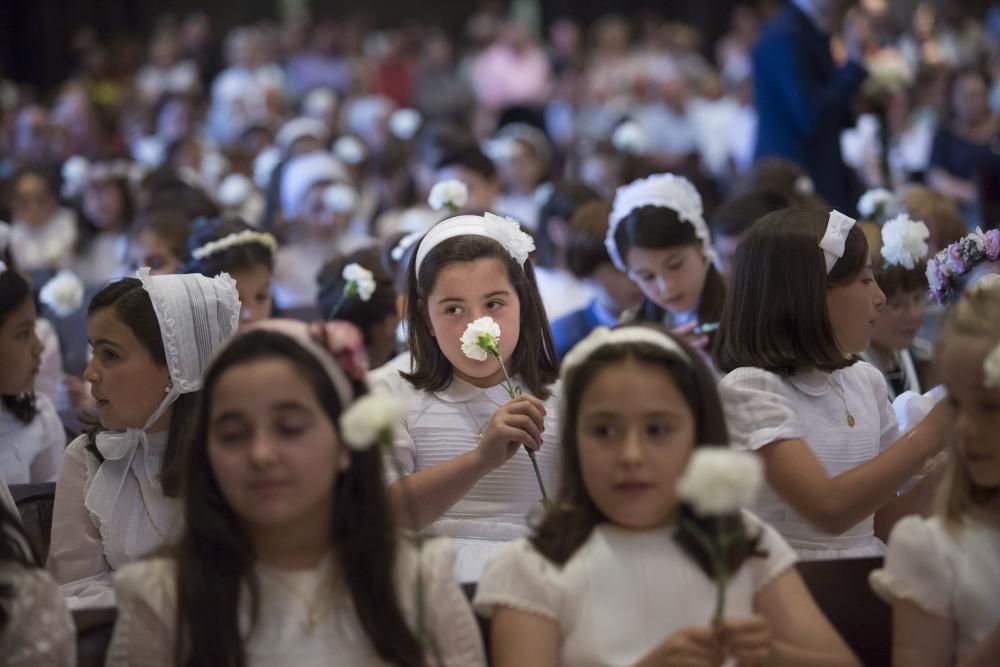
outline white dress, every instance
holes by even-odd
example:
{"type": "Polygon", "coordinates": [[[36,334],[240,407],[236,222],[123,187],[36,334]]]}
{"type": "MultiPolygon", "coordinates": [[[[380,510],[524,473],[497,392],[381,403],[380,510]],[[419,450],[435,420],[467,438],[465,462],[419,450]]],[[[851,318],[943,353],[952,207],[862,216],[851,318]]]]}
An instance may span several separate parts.
{"type": "Polygon", "coordinates": [[[128,563],[152,552],[179,534],[181,509],[179,500],[165,496],[160,485],[159,475],[167,442],[167,432],[148,434],[148,446],[139,445],[101,463],[93,452],[87,450],[87,435],[79,436],[69,445],[57,484],[48,567],[61,585],[70,608],[114,606],[115,601],[111,580],[112,572],[128,563]]]}
{"type": "MultiPolygon", "coordinates": [[[[543,556],[525,539],[504,546],[490,561],[478,585],[474,606],[479,613],[490,617],[497,606],[508,607],[556,621],[560,631],[560,665],[579,667],[611,667],[633,665],[683,627],[709,625],[715,610],[717,586],[674,540],[672,526],[648,531],[632,531],[607,523],[599,525],[564,566],[558,566],[543,556]]],[[[724,609],[726,617],[746,617],[753,613],[754,595],[797,561],[794,552],[775,531],[748,512],[744,514],[751,535],[762,530],[761,548],[767,552],[766,558],[750,558],[729,582],[724,609]]]]}
{"type": "Polygon", "coordinates": [[[981,520],[966,518],[962,525],[953,527],[939,517],[926,518],[911,516],[899,521],[890,535],[884,567],[871,573],[870,582],[875,592],[889,604],[902,600],[908,600],[927,612],[950,622],[954,627],[958,662],[1000,624],[1000,521],[991,525],[981,520]]]}
{"type": "Polygon", "coordinates": [[[38,269],[52,269],[65,268],[71,263],[78,236],[76,216],[70,209],[59,208],[45,224],[38,228],[30,227],[22,223],[16,223],[12,226],[10,238],[10,250],[21,271],[32,271],[38,269]]]}
{"type": "Polygon", "coordinates": [[[29,569],[15,563],[3,563],[0,567],[0,586],[12,587],[12,597],[3,601],[8,620],[6,628],[0,635],[0,663],[6,667],[73,667],[77,664],[76,637],[74,623],[57,585],[45,570],[34,568],[29,569]]]}
{"type": "Polygon", "coordinates": [[[8,485],[55,481],[58,474],[67,439],[60,420],[50,399],[45,394],[35,394],[37,413],[35,417],[28,425],[17,419],[4,408],[0,407],[0,470],[8,485]]]}
{"type": "MultiPolygon", "coordinates": [[[[249,597],[242,597],[239,622],[241,634],[249,637],[245,645],[248,667],[324,667],[333,663],[344,667],[382,665],[353,610],[341,581],[331,605],[321,610],[317,627],[311,632],[306,632],[307,602],[312,602],[319,587],[332,579],[333,560],[328,556],[317,568],[293,572],[281,571],[259,564],[254,567],[260,586],[260,607],[257,625],[250,634],[249,597]]],[[[132,563],[114,576],[119,603],[118,621],[109,649],[107,667],[165,667],[172,664],[176,626],[176,563],[164,557],[132,563]]],[[[478,628],[465,595],[453,577],[453,552],[445,539],[426,542],[421,560],[425,587],[425,619],[447,667],[474,667],[486,665],[478,628]]],[[[410,627],[414,627],[416,550],[409,546],[399,550],[397,597],[410,627]]]]}
{"type": "MultiPolygon", "coordinates": [[[[738,449],[755,451],[779,440],[802,438],[817,457],[829,477],[835,477],[873,458],[893,444],[899,436],[896,418],[888,399],[886,383],[881,373],[868,363],[860,362],[830,374],[814,371],[785,378],[761,369],[745,367],[734,370],[722,380],[719,389],[733,446],[738,449]],[[856,422],[853,428],[848,425],[844,401],[856,422]],[[844,398],[833,388],[833,384],[842,389],[844,398]]],[[[753,509],[765,521],[771,525],[796,549],[803,560],[869,557],[884,554],[884,545],[874,534],[874,514],[838,536],[832,536],[817,529],[789,505],[768,485],[763,489],[753,509]]]]}
{"type": "MultiPolygon", "coordinates": [[[[477,437],[497,410],[510,400],[502,385],[481,389],[456,378],[446,389],[438,392],[419,391],[397,374],[380,380],[379,387],[399,397],[406,406],[402,427],[397,429],[394,450],[395,459],[388,457],[387,472],[392,480],[399,477],[394,460],[401,466],[403,475],[430,468],[477,448],[477,437]]],[[[427,534],[451,536],[456,547],[456,574],[462,582],[477,580],[490,554],[500,544],[528,534],[528,516],[542,509],[540,491],[530,459],[522,449],[502,466],[481,478],[464,498],[426,529],[427,534]]],[[[558,417],[558,384],[552,387],[552,395],[546,404],[544,444],[536,457],[549,499],[556,498],[560,455],[558,417]]],[[[515,376],[514,386],[521,384],[515,376]]]]}

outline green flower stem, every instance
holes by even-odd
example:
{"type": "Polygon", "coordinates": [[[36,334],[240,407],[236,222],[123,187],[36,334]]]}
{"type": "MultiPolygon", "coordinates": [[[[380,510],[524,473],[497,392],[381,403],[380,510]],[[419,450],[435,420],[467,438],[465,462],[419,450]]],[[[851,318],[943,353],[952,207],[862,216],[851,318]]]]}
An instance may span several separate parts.
{"type": "Polygon", "coordinates": [[[333,320],[347,299],[352,297],[358,293],[358,282],[353,280],[346,284],[338,300],[335,304],[328,316],[326,320],[333,320]]]}
{"type": "Polygon", "coordinates": [[[716,529],[712,536],[706,534],[697,523],[690,521],[685,522],[687,530],[701,545],[709,556],[717,588],[716,593],[716,606],[712,619],[713,625],[719,626],[724,619],[726,589],[730,578],[726,557],[731,542],[729,534],[721,528],[716,517],[713,521],[716,529]]]}

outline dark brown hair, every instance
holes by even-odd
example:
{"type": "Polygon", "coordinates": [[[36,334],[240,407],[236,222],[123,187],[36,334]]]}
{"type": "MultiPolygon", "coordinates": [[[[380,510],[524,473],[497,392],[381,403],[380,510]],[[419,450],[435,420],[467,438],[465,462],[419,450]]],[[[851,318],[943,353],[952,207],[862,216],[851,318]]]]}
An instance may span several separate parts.
{"type": "MultiPolygon", "coordinates": [[[[98,311],[107,308],[112,309],[117,319],[126,325],[158,366],[166,368],[167,364],[159,323],[148,293],[137,278],[122,278],[103,287],[92,299],[88,307],[88,320],[98,311]]],[[[165,496],[172,497],[178,496],[180,485],[180,445],[189,438],[194,425],[199,392],[189,392],[179,396],[171,407],[171,416],[167,442],[160,474],[160,480],[165,496]]],[[[103,460],[96,446],[96,435],[104,428],[98,425],[89,432],[87,449],[99,459],[103,460]]]]}
{"type": "Polygon", "coordinates": [[[211,278],[223,272],[230,273],[241,271],[257,266],[263,266],[272,272],[274,267],[274,251],[259,242],[241,243],[198,260],[189,254],[210,242],[217,241],[230,235],[254,229],[237,216],[226,215],[215,218],[202,218],[196,221],[187,239],[187,253],[189,259],[184,263],[178,273],[197,273],[211,278]]]}
{"type": "Polygon", "coordinates": [[[573,214],[569,221],[566,248],[566,261],[568,270],[579,279],[589,278],[599,266],[611,262],[605,243],[611,206],[607,200],[593,200],[583,204],[573,214]]]}
{"type": "Polygon", "coordinates": [[[141,232],[146,231],[163,240],[182,265],[189,259],[187,243],[194,226],[192,219],[180,211],[167,209],[149,212],[140,216],[130,231],[131,238],[135,240],[141,232]]]}
{"type": "Polygon", "coordinates": [[[536,235],[538,248],[533,260],[537,266],[550,267],[555,265],[559,251],[550,235],[549,227],[552,222],[558,220],[565,224],[569,223],[576,211],[586,204],[598,198],[597,193],[585,185],[572,183],[557,186],[540,209],[538,217],[538,227],[536,235]]]}
{"type": "Polygon", "coordinates": [[[558,377],[558,363],[551,331],[535,279],[531,261],[527,260],[522,268],[496,240],[480,236],[464,235],[446,240],[431,249],[423,260],[418,277],[415,266],[415,253],[408,270],[406,310],[409,327],[409,343],[414,372],[400,375],[418,389],[428,391],[441,391],[451,382],[453,369],[430,330],[427,300],[434,287],[439,271],[450,265],[484,259],[496,259],[502,263],[520,302],[520,336],[512,356],[508,370],[513,375],[519,375],[531,394],[543,400],[550,396],[550,386],[558,377]]]}
{"type": "MultiPolygon", "coordinates": [[[[254,623],[259,609],[259,590],[253,568],[254,557],[251,541],[222,494],[208,458],[209,425],[215,388],[225,372],[241,364],[273,359],[286,360],[311,386],[321,407],[339,434],[339,418],[344,408],[330,379],[307,350],[285,334],[264,330],[253,330],[237,336],[212,363],[204,377],[203,399],[192,435],[185,445],[183,460],[184,500],[184,533],[170,553],[177,561],[177,625],[174,663],[179,667],[243,667],[247,662],[238,622],[241,583],[249,584],[254,623]]],[[[421,644],[405,622],[397,597],[395,569],[398,541],[384,484],[381,456],[376,447],[363,451],[351,449],[349,468],[339,474],[336,485],[331,531],[335,568],[350,595],[353,609],[375,652],[386,662],[409,667],[424,666],[421,644]]],[[[363,393],[363,387],[355,385],[355,394],[363,393]]]]}
{"type": "Polygon", "coordinates": [[[844,253],[827,276],[823,250],[818,247],[826,229],[829,213],[811,209],[789,208],[769,214],[753,225],[735,252],[731,287],[722,314],[720,327],[713,351],[716,367],[724,373],[740,367],[756,367],[786,376],[813,368],[828,372],[852,365],[856,361],[844,354],[837,345],[827,306],[827,289],[851,282],[868,263],[868,247],[864,232],[855,225],[847,236],[844,253]]]}
{"type": "MultiPolygon", "coordinates": [[[[626,261],[629,249],[636,247],[652,249],[666,249],[683,246],[695,246],[701,254],[703,242],[697,238],[694,226],[682,220],[673,209],[652,205],[635,208],[617,224],[614,237],[621,260],[626,261]]],[[[700,322],[715,322],[719,320],[727,292],[726,284],[717,268],[706,259],[707,272],[699,302],[697,315],[700,322]]],[[[666,311],[646,297],[640,311],[640,320],[662,322],[666,311]]]]}
{"type": "MultiPolygon", "coordinates": [[[[0,272],[0,327],[14,310],[22,305],[27,300],[32,298],[30,285],[26,279],[9,265],[7,270],[0,272]]],[[[8,412],[23,424],[30,424],[37,415],[37,409],[33,393],[15,395],[1,395],[0,400],[0,408],[8,412]]]]}
{"type": "Polygon", "coordinates": [[[369,246],[350,253],[336,256],[327,262],[322,268],[316,278],[319,290],[318,297],[318,306],[322,319],[330,319],[334,309],[340,301],[346,284],[342,274],[345,267],[354,262],[373,273],[376,286],[369,300],[365,302],[357,295],[345,299],[337,310],[336,319],[350,321],[361,329],[366,345],[371,343],[374,327],[396,313],[396,295],[393,278],[382,266],[382,251],[379,246],[369,246]]]}
{"type": "Polygon", "coordinates": [[[604,346],[587,358],[586,362],[572,368],[565,374],[561,387],[560,442],[562,453],[560,485],[554,508],[547,513],[537,527],[531,540],[535,548],[549,560],[558,565],[564,565],[588,538],[595,526],[608,520],[593,501],[586,489],[581,472],[577,426],[581,400],[587,388],[599,373],[609,367],[631,359],[645,365],[658,367],[668,375],[686,401],[694,417],[696,445],[728,445],[729,437],[713,374],[695,351],[680,340],[656,326],[638,325],[656,329],[671,337],[685,351],[689,362],[659,346],[648,343],[626,343],[604,346]]]}

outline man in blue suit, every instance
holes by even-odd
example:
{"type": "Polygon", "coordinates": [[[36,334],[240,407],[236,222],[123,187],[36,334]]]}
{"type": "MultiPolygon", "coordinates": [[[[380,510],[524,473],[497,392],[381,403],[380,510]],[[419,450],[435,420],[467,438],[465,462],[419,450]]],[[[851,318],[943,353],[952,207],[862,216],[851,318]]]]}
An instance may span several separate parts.
{"type": "Polygon", "coordinates": [[[852,176],[841,155],[840,136],[842,130],[853,125],[850,101],[868,74],[862,64],[867,31],[860,19],[847,22],[844,35],[848,56],[847,63],[837,68],[832,56],[830,31],[849,3],[842,0],[790,0],[764,28],[753,53],[755,100],[759,118],[755,157],[782,157],[800,164],[813,179],[817,192],[832,205],[845,212],[854,212],[856,195],[852,176]]]}

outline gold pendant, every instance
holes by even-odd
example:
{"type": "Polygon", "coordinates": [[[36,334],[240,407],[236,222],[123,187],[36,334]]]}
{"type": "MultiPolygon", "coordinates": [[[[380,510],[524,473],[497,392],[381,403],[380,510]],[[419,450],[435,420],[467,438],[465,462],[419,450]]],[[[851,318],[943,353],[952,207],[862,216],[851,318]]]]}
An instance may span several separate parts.
{"type": "Polygon", "coordinates": [[[847,421],[848,425],[852,428],[855,427],[856,422],[855,419],[852,414],[848,413],[847,414],[847,421]]]}

